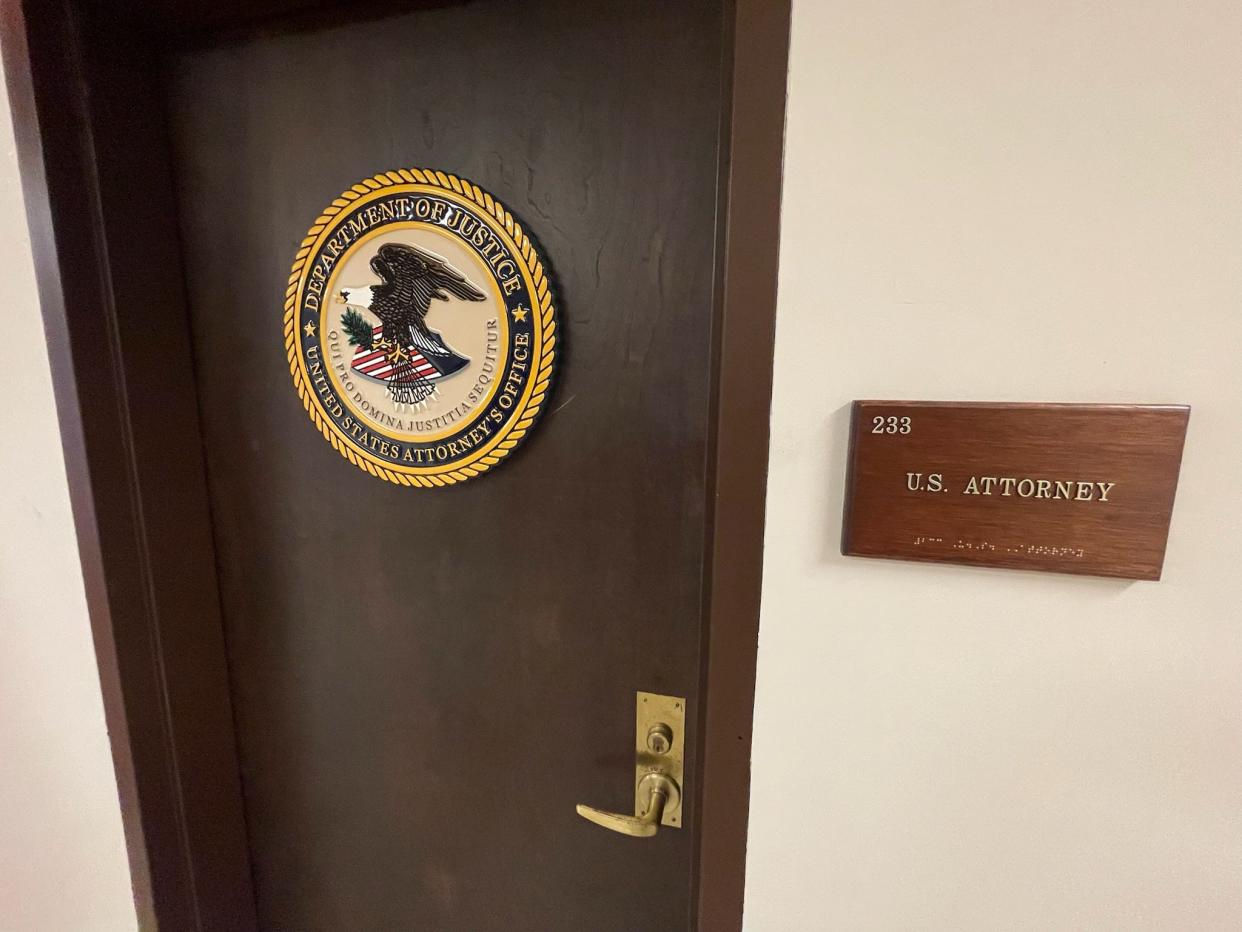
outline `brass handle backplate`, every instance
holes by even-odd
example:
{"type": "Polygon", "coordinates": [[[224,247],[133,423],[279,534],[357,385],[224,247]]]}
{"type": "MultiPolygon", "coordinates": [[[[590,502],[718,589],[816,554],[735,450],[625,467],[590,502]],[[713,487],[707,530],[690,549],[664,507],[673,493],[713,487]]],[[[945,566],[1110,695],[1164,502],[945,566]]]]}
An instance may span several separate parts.
{"type": "Polygon", "coordinates": [[[685,702],[683,698],[640,692],[636,696],[634,815],[615,813],[580,804],[575,808],[578,814],[592,823],[616,832],[634,837],[652,837],[660,826],[676,828],[681,826],[681,801],[683,793],[685,733],[685,702]]]}

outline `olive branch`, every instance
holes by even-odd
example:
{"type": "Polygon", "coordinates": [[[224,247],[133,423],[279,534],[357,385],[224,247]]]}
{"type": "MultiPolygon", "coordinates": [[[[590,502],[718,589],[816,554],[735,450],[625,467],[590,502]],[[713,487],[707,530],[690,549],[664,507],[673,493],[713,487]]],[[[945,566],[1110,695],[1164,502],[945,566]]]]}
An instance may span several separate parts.
{"type": "Polygon", "coordinates": [[[348,337],[348,343],[361,348],[365,351],[370,351],[373,347],[373,328],[358,312],[349,308],[341,317],[341,324],[348,337]]]}

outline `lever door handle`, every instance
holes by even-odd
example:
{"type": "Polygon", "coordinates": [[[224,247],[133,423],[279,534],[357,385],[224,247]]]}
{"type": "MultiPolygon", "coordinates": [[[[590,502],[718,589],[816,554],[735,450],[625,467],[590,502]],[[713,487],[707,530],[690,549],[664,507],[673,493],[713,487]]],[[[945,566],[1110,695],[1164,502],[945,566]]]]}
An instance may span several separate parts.
{"type": "Polygon", "coordinates": [[[633,837],[652,837],[656,834],[666,808],[675,810],[680,802],[680,789],[676,781],[665,773],[656,771],[649,773],[640,780],[638,787],[639,798],[644,804],[643,815],[635,816],[604,811],[582,804],[576,806],[577,813],[589,821],[606,829],[633,837]]]}
{"type": "Polygon", "coordinates": [[[661,827],[678,828],[682,825],[681,805],[684,780],[686,699],[639,691],[635,699],[635,740],[634,801],[634,815],[610,812],[582,804],[576,805],[576,812],[585,819],[608,830],[633,837],[653,837],[661,827]]]}

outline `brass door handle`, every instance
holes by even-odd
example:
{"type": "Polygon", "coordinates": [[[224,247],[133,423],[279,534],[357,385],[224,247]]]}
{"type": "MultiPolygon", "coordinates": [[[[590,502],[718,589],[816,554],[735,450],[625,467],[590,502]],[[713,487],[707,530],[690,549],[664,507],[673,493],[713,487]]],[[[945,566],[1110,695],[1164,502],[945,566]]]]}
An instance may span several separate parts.
{"type": "Polygon", "coordinates": [[[634,816],[604,811],[582,804],[576,806],[577,813],[589,821],[606,829],[633,837],[652,837],[656,834],[666,809],[676,809],[680,802],[680,789],[676,781],[666,774],[658,771],[646,774],[640,781],[638,787],[639,798],[645,803],[642,815],[634,816]]]}
{"type": "Polygon", "coordinates": [[[681,805],[684,779],[686,699],[639,691],[635,699],[635,732],[634,815],[610,812],[582,804],[576,805],[576,812],[585,819],[608,830],[633,837],[653,837],[660,827],[679,828],[682,824],[681,805]]]}

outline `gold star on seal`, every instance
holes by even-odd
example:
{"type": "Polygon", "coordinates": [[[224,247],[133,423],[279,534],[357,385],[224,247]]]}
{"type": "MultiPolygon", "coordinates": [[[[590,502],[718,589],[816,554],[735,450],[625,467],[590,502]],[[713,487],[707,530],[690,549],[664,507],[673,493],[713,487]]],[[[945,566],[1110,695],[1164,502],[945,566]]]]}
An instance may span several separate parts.
{"type": "Polygon", "coordinates": [[[308,321],[304,328],[303,327],[304,331],[308,337],[315,337],[315,326],[313,322],[308,321]]]}
{"type": "Polygon", "coordinates": [[[515,322],[525,322],[528,310],[520,305],[511,311],[513,318],[515,322]]]}

